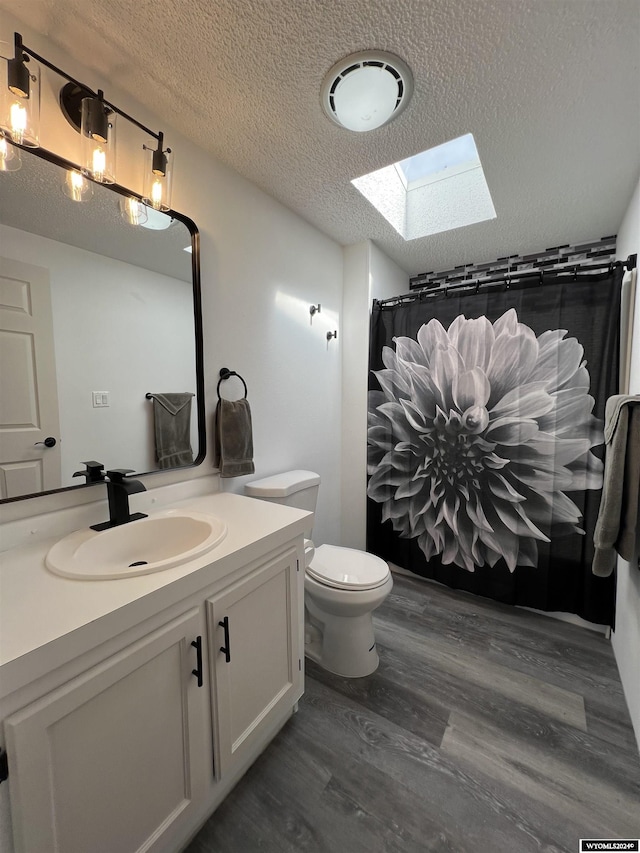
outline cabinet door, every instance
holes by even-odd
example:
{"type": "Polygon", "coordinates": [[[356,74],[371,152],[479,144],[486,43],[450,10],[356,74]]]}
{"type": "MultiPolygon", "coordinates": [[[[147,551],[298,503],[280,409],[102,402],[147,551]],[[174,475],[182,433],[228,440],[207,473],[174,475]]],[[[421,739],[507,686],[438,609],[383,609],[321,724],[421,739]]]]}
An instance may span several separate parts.
{"type": "Polygon", "coordinates": [[[302,692],[302,681],[299,622],[299,587],[301,583],[295,551],[291,550],[281,557],[269,562],[221,594],[207,600],[207,616],[210,651],[216,774],[219,778],[232,768],[237,766],[263,745],[265,731],[292,708],[302,692]]]}
{"type": "Polygon", "coordinates": [[[202,633],[202,613],[196,607],[5,720],[5,728],[10,764],[10,789],[16,853],[131,853],[156,850],[163,832],[195,811],[211,777],[211,757],[207,759],[201,742],[207,733],[206,711],[209,691],[199,688],[192,670],[196,668],[197,652],[190,644],[202,633]]]}

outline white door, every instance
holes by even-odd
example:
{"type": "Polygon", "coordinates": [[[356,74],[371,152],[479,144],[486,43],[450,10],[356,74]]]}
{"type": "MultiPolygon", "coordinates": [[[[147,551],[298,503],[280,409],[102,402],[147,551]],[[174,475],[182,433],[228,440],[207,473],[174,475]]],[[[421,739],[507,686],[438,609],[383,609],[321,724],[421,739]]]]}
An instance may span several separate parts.
{"type": "Polygon", "coordinates": [[[295,551],[291,551],[268,563],[220,595],[207,599],[207,615],[212,683],[215,771],[218,779],[245,760],[264,736],[263,732],[301,697],[303,686],[298,607],[300,578],[295,551]]]}
{"type": "Polygon", "coordinates": [[[59,418],[49,274],[44,268],[0,257],[0,498],[11,498],[61,487],[59,418]],[[56,442],[50,447],[44,443],[47,438],[56,442]]]}
{"type": "Polygon", "coordinates": [[[212,778],[210,742],[208,736],[208,690],[191,670],[198,669],[198,654],[192,644],[202,633],[202,609],[196,607],[5,720],[15,853],[149,853],[167,848],[163,835],[189,824],[200,810],[212,778]]]}

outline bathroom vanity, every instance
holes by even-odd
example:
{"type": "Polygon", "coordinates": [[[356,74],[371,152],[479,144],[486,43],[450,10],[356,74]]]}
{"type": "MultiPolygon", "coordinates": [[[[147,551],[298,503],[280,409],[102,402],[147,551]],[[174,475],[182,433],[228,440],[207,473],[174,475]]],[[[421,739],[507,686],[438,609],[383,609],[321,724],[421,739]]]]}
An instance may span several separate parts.
{"type": "Polygon", "coordinates": [[[224,521],[228,533],[208,554],[160,572],[114,580],[81,580],[58,577],[45,568],[45,555],[60,535],[40,526],[36,517],[20,523],[15,546],[3,552],[0,579],[0,712],[9,776],[0,786],[5,828],[0,838],[0,853],[135,853],[175,853],[183,847],[291,715],[303,691],[303,535],[310,513],[226,493],[182,499],[176,506],[224,521]],[[6,788],[10,790],[12,839],[6,831],[6,788]]]}

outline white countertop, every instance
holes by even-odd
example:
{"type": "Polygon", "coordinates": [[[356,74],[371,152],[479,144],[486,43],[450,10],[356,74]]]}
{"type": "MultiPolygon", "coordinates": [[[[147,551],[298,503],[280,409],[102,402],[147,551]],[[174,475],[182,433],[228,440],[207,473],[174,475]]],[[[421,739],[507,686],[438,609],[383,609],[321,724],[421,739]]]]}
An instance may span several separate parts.
{"type": "Polygon", "coordinates": [[[219,578],[302,534],[309,523],[310,513],[234,494],[219,493],[182,500],[170,506],[215,516],[226,522],[229,531],[223,541],[208,553],[186,564],[150,574],[118,580],[82,580],[59,577],[48,570],[44,562],[47,551],[64,533],[13,548],[0,554],[0,695],[6,695],[24,684],[26,658],[49,645],[49,667],[73,648],[65,639],[74,638],[73,646],[96,645],[133,625],[151,603],[156,612],[213,583],[219,578]],[[145,608],[134,606],[145,601],[145,608]],[[180,580],[179,591],[173,585],[180,580]]]}

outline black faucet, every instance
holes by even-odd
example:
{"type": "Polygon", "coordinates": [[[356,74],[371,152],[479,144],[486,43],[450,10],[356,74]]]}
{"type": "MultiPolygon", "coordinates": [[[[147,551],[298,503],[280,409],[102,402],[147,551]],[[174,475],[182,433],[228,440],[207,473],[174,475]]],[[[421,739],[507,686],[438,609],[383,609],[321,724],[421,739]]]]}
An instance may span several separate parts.
{"type": "Polygon", "coordinates": [[[74,472],[73,477],[85,476],[87,484],[91,484],[105,481],[104,466],[102,463],[95,461],[86,461],[82,463],[86,466],[85,470],[74,472]]]}
{"type": "Polygon", "coordinates": [[[107,491],[109,507],[109,521],[90,526],[90,528],[98,531],[125,524],[131,521],[147,517],[145,513],[138,513],[130,514],[129,507],[129,495],[141,492],[146,490],[145,486],[138,480],[126,478],[128,474],[132,473],[132,469],[114,469],[107,471],[107,491]]]}

